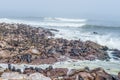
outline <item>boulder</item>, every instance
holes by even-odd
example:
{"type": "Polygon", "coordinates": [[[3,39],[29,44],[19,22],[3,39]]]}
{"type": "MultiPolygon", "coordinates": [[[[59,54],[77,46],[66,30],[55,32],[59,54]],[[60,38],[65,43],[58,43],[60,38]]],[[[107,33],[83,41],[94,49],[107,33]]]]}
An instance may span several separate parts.
{"type": "Polygon", "coordinates": [[[116,50],[111,53],[112,54],[114,55],[112,56],[119,57],[120,59],[120,50],[116,50]]]}
{"type": "Polygon", "coordinates": [[[29,75],[28,80],[52,80],[48,77],[47,77],[40,73],[32,73],[34,74],[30,74],[30,77],[29,75]]]}
{"type": "Polygon", "coordinates": [[[12,80],[23,80],[27,78],[27,75],[20,74],[17,72],[4,72],[1,76],[2,79],[5,80],[3,79],[12,80]]]}
{"type": "Polygon", "coordinates": [[[9,58],[11,56],[9,51],[2,50],[1,52],[0,50],[0,58],[9,58]]]}
{"type": "Polygon", "coordinates": [[[5,69],[1,67],[0,68],[0,76],[5,70],[5,69]]]}
{"type": "Polygon", "coordinates": [[[86,41],[85,44],[90,47],[94,49],[98,49],[96,50],[102,49],[103,46],[100,45],[94,42],[90,41],[86,41]]]}
{"type": "Polygon", "coordinates": [[[61,76],[66,76],[67,74],[68,69],[66,68],[57,68],[53,69],[49,71],[48,71],[46,75],[52,78],[63,77],[61,76]]]}
{"type": "Polygon", "coordinates": [[[118,74],[118,78],[120,79],[120,71],[118,74]]]}
{"type": "Polygon", "coordinates": [[[29,50],[31,54],[32,53],[34,55],[40,55],[42,53],[38,51],[40,50],[35,49],[37,48],[33,48],[29,50]]]}

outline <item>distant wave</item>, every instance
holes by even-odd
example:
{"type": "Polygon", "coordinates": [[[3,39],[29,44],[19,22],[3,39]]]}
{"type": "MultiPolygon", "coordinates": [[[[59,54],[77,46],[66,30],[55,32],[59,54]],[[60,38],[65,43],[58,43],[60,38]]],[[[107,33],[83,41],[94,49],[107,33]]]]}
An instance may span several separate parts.
{"type": "Polygon", "coordinates": [[[69,22],[86,22],[88,20],[84,19],[76,19],[64,18],[56,18],[58,17],[54,18],[50,17],[45,17],[44,20],[51,21],[56,21],[69,22]]]}
{"type": "Polygon", "coordinates": [[[57,18],[43,18],[45,19],[38,21],[40,20],[31,20],[33,21],[19,19],[14,19],[4,18],[0,18],[0,22],[13,23],[20,23],[32,25],[41,26],[41,27],[48,26],[62,27],[80,27],[87,24],[85,23],[87,22],[83,22],[86,20],[79,19],[73,20],[75,19],[71,19],[57,18]],[[79,23],[74,23],[77,22],[79,23]],[[79,21],[81,22],[78,22],[79,21]]]}
{"type": "Polygon", "coordinates": [[[102,25],[98,25],[90,24],[90,26],[88,22],[87,21],[89,20],[85,19],[77,19],[63,18],[59,18],[55,17],[57,18],[47,17],[39,17],[35,18],[37,17],[33,18],[30,17],[30,21],[29,19],[28,16],[25,20],[25,18],[21,19],[23,18],[18,19],[20,18],[16,19],[8,18],[0,18],[0,22],[13,23],[21,23],[31,25],[35,26],[33,25],[38,26],[45,27],[46,26],[61,27],[78,27],[82,28],[80,27],[85,28],[120,28],[120,26],[112,26],[102,25]]]}
{"type": "Polygon", "coordinates": [[[120,26],[113,26],[101,25],[93,25],[85,24],[87,25],[83,25],[82,27],[87,28],[120,28],[120,26]]]}

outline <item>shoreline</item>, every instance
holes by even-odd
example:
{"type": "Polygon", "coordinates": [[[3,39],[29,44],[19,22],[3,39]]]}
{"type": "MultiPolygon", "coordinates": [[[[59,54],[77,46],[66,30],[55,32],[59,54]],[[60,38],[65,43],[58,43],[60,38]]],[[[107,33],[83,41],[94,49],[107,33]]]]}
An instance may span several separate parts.
{"type": "MultiPolygon", "coordinates": [[[[67,60],[67,58],[71,59],[80,60],[88,60],[93,61],[97,59],[100,60],[104,61],[105,60],[109,60],[110,58],[106,51],[109,49],[105,46],[103,46],[91,41],[85,41],[85,42],[78,40],[70,40],[59,38],[53,38],[55,34],[52,33],[49,29],[45,29],[40,27],[38,28],[23,24],[14,24],[0,23],[0,61],[1,63],[14,64],[20,63],[33,64],[49,64],[67,60]],[[60,57],[63,56],[65,57],[60,57]]],[[[12,71],[13,67],[12,69],[8,69],[8,73],[10,71],[12,71]]],[[[91,75],[90,71],[85,74],[89,74],[88,73],[91,75]]],[[[112,75],[106,74],[107,75],[111,76],[112,75]]],[[[75,80],[71,78],[70,80],[75,80]]],[[[83,72],[86,72],[85,69],[83,72]]],[[[104,74],[104,70],[102,70],[103,72],[104,74]]],[[[81,71],[77,73],[81,73],[81,71]]],[[[16,72],[16,69],[15,71],[12,72],[16,72]]],[[[65,69],[63,68],[62,68],[63,70],[65,69]]],[[[58,30],[53,30],[56,31],[58,30]]],[[[61,76],[60,74],[59,76],[61,76]]],[[[87,75],[86,77],[88,77],[87,75]]],[[[81,75],[82,77],[82,74],[81,75]]]]}

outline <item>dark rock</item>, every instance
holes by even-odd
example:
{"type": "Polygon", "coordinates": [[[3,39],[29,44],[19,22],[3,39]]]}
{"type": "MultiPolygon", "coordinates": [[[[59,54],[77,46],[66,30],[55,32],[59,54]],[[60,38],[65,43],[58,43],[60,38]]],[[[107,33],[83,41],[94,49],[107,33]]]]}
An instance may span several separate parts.
{"type": "Polygon", "coordinates": [[[97,32],[93,32],[93,34],[99,34],[97,32]]]}
{"type": "Polygon", "coordinates": [[[32,67],[29,68],[32,70],[34,70],[34,68],[32,67]]]}
{"type": "Polygon", "coordinates": [[[16,73],[17,72],[21,73],[21,69],[16,69],[16,73]]]}
{"type": "Polygon", "coordinates": [[[13,66],[11,71],[16,71],[15,67],[13,66]]]}
{"type": "Polygon", "coordinates": [[[31,61],[32,56],[29,54],[25,54],[21,56],[21,61],[27,61],[29,64],[32,60],[31,61]]]}
{"type": "Polygon", "coordinates": [[[79,56],[79,49],[73,49],[75,48],[71,49],[71,54],[69,55],[74,56],[79,56]]]}
{"type": "Polygon", "coordinates": [[[45,69],[45,70],[49,71],[53,69],[52,65],[51,67],[50,65],[49,67],[45,69]]]}
{"type": "Polygon", "coordinates": [[[87,67],[83,68],[87,71],[90,71],[89,67],[87,67]]]}
{"type": "Polygon", "coordinates": [[[48,29],[51,31],[59,32],[59,30],[53,29],[48,29]]]}
{"type": "Polygon", "coordinates": [[[101,50],[107,51],[109,48],[107,46],[103,46],[101,50]]]}
{"type": "Polygon", "coordinates": [[[15,49],[13,48],[5,48],[10,51],[15,51],[15,49]]]}
{"type": "Polygon", "coordinates": [[[118,78],[120,79],[120,71],[118,74],[118,78]]]}
{"type": "Polygon", "coordinates": [[[12,68],[11,69],[11,64],[8,64],[8,69],[11,70],[12,68]]]}
{"type": "Polygon", "coordinates": [[[39,68],[35,67],[36,72],[39,72],[39,68]]]}
{"type": "Polygon", "coordinates": [[[120,58],[120,51],[118,50],[114,51],[110,54],[113,54],[113,56],[118,57],[120,58]]]}

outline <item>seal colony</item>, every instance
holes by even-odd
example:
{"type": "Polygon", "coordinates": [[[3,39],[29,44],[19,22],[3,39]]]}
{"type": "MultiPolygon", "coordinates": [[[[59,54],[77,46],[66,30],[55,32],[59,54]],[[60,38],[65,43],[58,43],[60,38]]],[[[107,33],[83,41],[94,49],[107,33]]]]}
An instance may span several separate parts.
{"type": "Polygon", "coordinates": [[[8,64],[8,68],[0,71],[1,75],[1,79],[4,80],[4,78],[8,78],[11,80],[35,80],[33,79],[42,80],[120,80],[120,73],[117,74],[119,75],[114,75],[114,76],[109,74],[102,69],[101,68],[97,68],[92,70],[89,69],[89,67],[85,67],[85,69],[81,69],[77,70],[76,69],[72,70],[69,71],[67,68],[54,68],[51,66],[48,67],[44,69],[38,68],[37,67],[35,68],[32,67],[26,68],[22,73],[20,69],[16,69],[15,67],[11,67],[11,64],[24,64],[22,63],[35,65],[46,64],[52,64],[56,62],[65,61],[68,59],[83,60],[91,60],[89,61],[96,60],[109,60],[110,58],[108,54],[107,53],[108,47],[100,45],[94,42],[90,41],[86,41],[84,42],[80,40],[70,40],[59,38],[54,38],[54,34],[50,31],[59,31],[57,30],[51,29],[47,29],[40,27],[33,27],[29,25],[21,24],[16,24],[0,23],[0,63],[4,63],[8,64]],[[19,75],[20,78],[13,77],[13,75],[19,75]],[[37,78],[33,78],[33,75],[38,75],[38,77],[37,78]]]}

